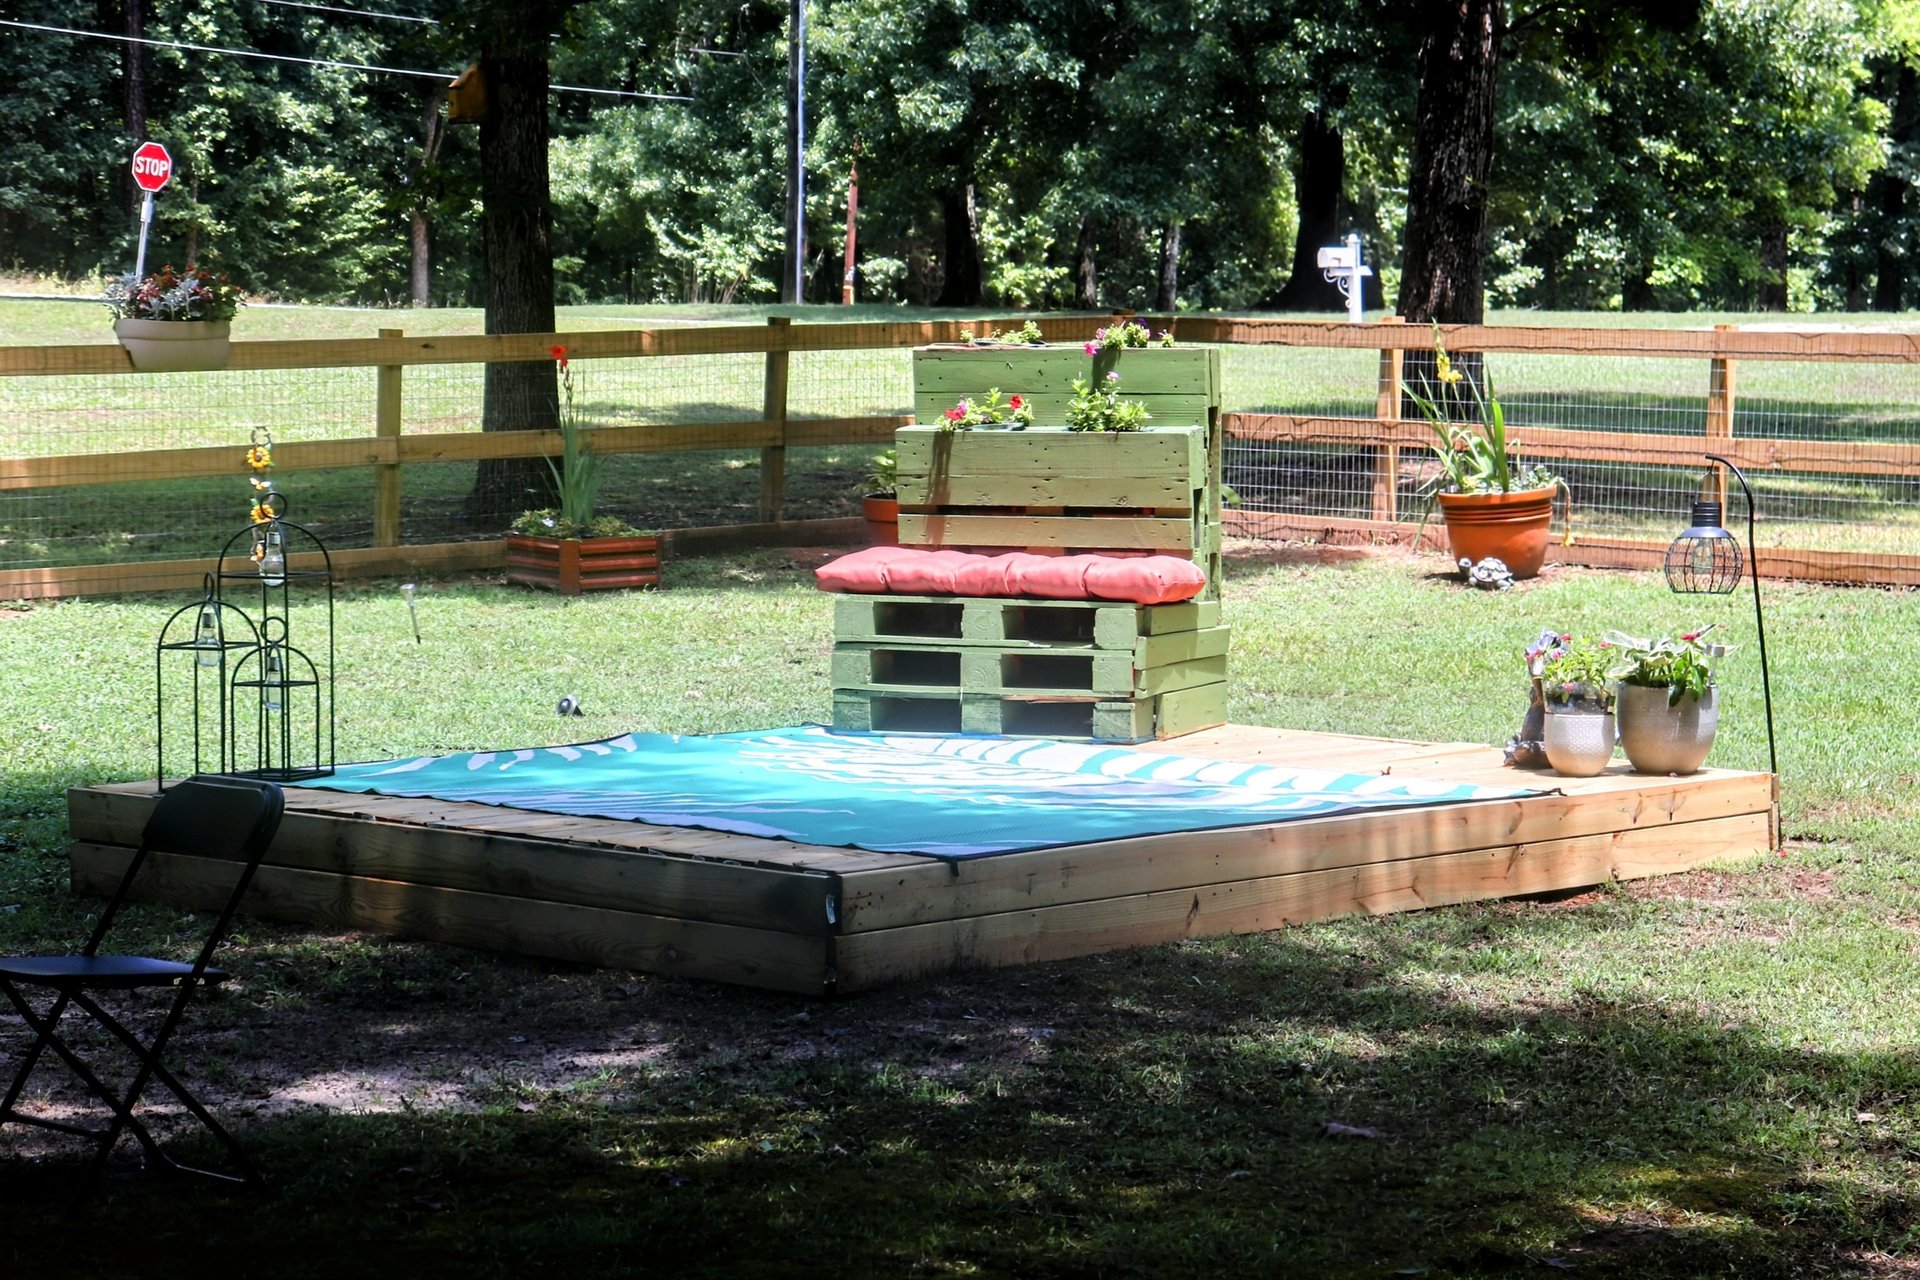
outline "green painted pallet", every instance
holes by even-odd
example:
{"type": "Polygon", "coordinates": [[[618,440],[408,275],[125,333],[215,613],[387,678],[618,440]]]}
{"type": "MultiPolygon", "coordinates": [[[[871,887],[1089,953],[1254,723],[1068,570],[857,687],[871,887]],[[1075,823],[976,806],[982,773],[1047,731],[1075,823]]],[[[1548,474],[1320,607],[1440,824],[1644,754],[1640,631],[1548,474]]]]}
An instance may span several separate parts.
{"type": "Polygon", "coordinates": [[[1064,425],[1075,378],[1099,381],[1109,369],[1120,374],[1119,387],[1124,397],[1145,403],[1155,426],[1206,425],[1221,402],[1220,358],[1217,348],[1188,347],[1135,349],[1093,358],[1076,346],[1037,348],[978,348],[937,346],[915,350],[913,363],[915,418],[922,424],[936,424],[956,403],[998,388],[1004,398],[1019,394],[1034,406],[1036,425],[1064,425]]]}
{"type": "Polygon", "coordinates": [[[1220,624],[1221,607],[1217,599],[1149,606],[1118,602],[898,595],[844,594],[834,597],[834,628],[837,641],[908,642],[936,641],[947,645],[1034,646],[1070,645],[1134,651],[1141,638],[1213,628],[1220,624]]]}
{"type": "Polygon", "coordinates": [[[945,431],[936,427],[908,426],[896,431],[898,496],[904,508],[1052,507],[1094,510],[1185,512],[1205,503],[1209,477],[1206,432],[1203,426],[1164,427],[1124,433],[1074,432],[1062,429],[945,431]]]}
{"type": "Polygon", "coordinates": [[[1083,697],[1009,696],[963,693],[935,694],[834,690],[833,728],[840,731],[859,732],[955,734],[965,733],[1087,741],[1130,742],[1173,737],[1226,723],[1226,684],[1222,681],[1129,701],[1083,697]]]}
{"type": "Polygon", "coordinates": [[[1132,650],[1063,645],[1044,648],[924,643],[836,642],[831,658],[831,678],[835,690],[890,691],[945,691],[1034,696],[1087,696],[1135,699],[1226,679],[1229,627],[1221,626],[1206,630],[1140,637],[1132,650]]]}

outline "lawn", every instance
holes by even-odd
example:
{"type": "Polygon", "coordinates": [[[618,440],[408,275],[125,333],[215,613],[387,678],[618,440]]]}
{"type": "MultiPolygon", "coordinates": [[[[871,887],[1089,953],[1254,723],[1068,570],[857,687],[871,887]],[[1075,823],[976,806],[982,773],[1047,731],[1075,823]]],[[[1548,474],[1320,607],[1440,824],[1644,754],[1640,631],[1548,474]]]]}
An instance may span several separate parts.
{"type": "MultiPolygon", "coordinates": [[[[1920,1065],[1913,1032],[1920,1009],[1920,742],[1904,722],[1920,659],[1903,639],[1912,593],[1769,585],[1767,603],[1788,844],[1778,857],[1577,895],[1351,920],[943,979],[832,1002],[247,921],[231,951],[239,985],[198,1011],[179,1056],[272,1173],[277,1193],[258,1203],[119,1176],[91,1209],[72,1208],[69,1159],[34,1133],[0,1130],[0,1254],[17,1274],[151,1275],[172,1266],[244,1265],[285,1276],[394,1275],[1305,1276],[1906,1276],[1920,1247],[1920,1065]]],[[[418,645],[395,582],[349,584],[339,604],[341,757],[586,739],[628,729],[702,733],[818,720],[826,714],[830,613],[799,556],[768,554],[671,563],[664,591],[566,602],[473,578],[422,583],[418,645]],[[563,693],[580,698],[586,719],[553,716],[563,693]]],[[[1517,728],[1523,697],[1518,649],[1541,628],[1654,630],[1714,622],[1734,641],[1715,765],[1762,768],[1766,751],[1748,597],[1677,599],[1652,576],[1559,570],[1505,594],[1469,593],[1440,576],[1438,557],[1322,561],[1281,548],[1237,548],[1228,583],[1236,722],[1494,744],[1517,728]]],[[[90,904],[64,892],[64,786],[150,775],[150,644],[173,598],[41,603],[0,612],[0,948],[59,948],[80,937],[90,904]]],[[[177,910],[142,908],[145,945],[186,932],[177,910]]],[[[0,1022],[0,1058],[20,1045],[17,1024],[0,1022]]]]}

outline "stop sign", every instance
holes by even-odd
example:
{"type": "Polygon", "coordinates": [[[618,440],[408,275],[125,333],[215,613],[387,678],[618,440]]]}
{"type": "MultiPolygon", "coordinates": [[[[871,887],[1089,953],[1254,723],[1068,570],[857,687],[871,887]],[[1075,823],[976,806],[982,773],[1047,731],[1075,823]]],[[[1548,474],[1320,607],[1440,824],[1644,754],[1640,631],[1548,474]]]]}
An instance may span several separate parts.
{"type": "Polygon", "coordinates": [[[150,193],[158,192],[167,184],[171,176],[172,166],[171,158],[165,147],[156,142],[149,141],[139,145],[132,158],[132,172],[134,180],[141,189],[150,193]]]}

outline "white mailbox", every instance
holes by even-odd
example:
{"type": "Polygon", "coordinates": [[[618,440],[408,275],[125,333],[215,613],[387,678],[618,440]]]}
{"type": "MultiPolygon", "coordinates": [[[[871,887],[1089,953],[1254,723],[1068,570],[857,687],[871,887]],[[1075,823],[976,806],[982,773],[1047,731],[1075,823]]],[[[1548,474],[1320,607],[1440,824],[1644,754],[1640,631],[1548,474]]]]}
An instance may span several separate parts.
{"type": "Polygon", "coordinates": [[[1361,281],[1374,273],[1362,261],[1361,243],[1357,234],[1347,236],[1344,245],[1323,247],[1318,250],[1318,264],[1326,280],[1339,288],[1346,300],[1349,322],[1357,325],[1364,321],[1364,304],[1361,281]]]}

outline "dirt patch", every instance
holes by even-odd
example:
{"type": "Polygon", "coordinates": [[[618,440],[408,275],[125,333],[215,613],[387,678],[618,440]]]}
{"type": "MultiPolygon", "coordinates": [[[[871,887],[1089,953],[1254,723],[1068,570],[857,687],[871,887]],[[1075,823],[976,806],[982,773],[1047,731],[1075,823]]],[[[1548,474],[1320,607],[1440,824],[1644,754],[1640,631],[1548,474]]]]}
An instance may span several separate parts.
{"type": "Polygon", "coordinates": [[[1822,901],[1833,898],[1839,870],[1831,868],[1816,870],[1791,863],[1791,845],[1788,859],[1776,862],[1763,869],[1740,874],[1706,869],[1633,881],[1622,887],[1632,896],[1644,900],[1682,900],[1713,903],[1752,899],[1822,901]]]}

